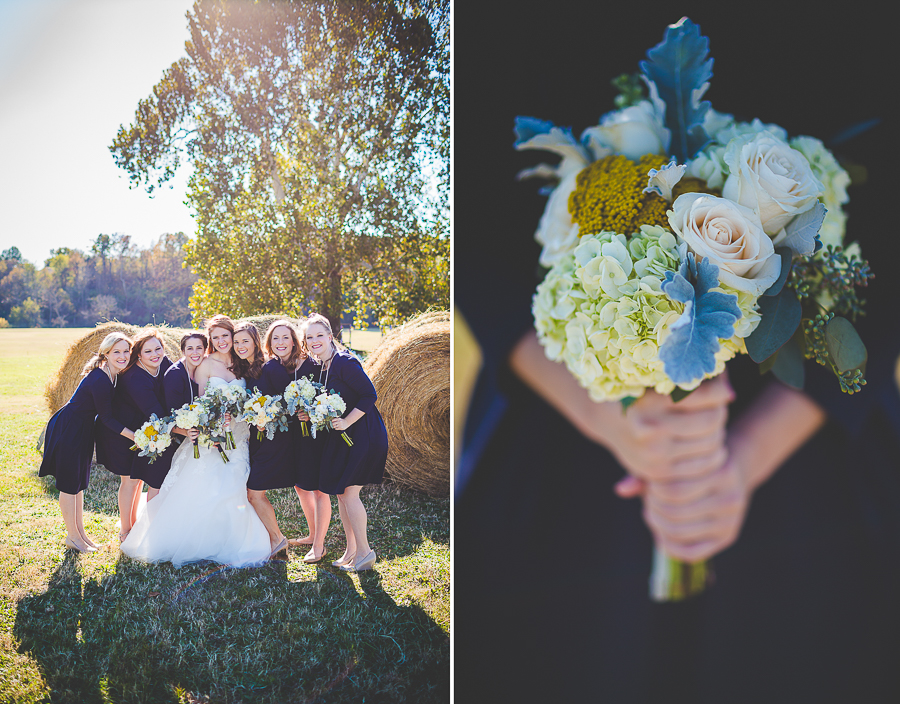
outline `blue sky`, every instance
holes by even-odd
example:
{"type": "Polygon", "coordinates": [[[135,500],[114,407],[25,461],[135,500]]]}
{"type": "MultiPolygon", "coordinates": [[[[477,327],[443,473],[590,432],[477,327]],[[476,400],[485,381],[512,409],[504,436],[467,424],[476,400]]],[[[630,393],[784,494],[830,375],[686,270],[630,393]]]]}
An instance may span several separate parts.
{"type": "Polygon", "coordinates": [[[184,43],[188,36],[185,14],[192,5],[191,0],[0,0],[0,250],[16,245],[27,259],[41,267],[52,249],[63,246],[86,249],[99,233],[123,232],[144,247],[165,232],[195,232],[190,210],[183,204],[188,168],[182,168],[172,185],[156,191],[152,200],[143,189],[129,189],[125,172],[117,168],[108,149],[121,123],[129,124],[140,99],[147,96],[166,68],[184,54],[184,43]]]}

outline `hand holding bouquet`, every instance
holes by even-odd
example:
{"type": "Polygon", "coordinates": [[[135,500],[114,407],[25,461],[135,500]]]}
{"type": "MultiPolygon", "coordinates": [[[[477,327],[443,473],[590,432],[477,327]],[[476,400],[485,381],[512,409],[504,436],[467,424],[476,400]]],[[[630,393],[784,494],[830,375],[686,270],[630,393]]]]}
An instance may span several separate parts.
{"type": "MultiPolygon", "coordinates": [[[[208,415],[206,407],[198,400],[193,403],[186,404],[179,409],[173,411],[174,422],[176,427],[186,430],[203,427],[208,421],[208,415]]],[[[193,438],[193,455],[194,459],[199,459],[199,451],[198,438],[193,438]]]]}
{"type": "MultiPolygon", "coordinates": [[[[535,328],[548,358],[563,363],[595,401],[621,401],[626,407],[650,389],[678,401],[707,380],[720,374],[734,354],[745,353],[787,385],[803,388],[805,358],[832,368],[843,391],[854,394],[863,384],[866,350],[851,322],[862,310],[856,290],[872,277],[856,246],[843,247],[847,174],[817,138],[791,137],[778,125],[738,122],[701,101],[712,75],[707,40],[687,18],[668,28],[662,43],[650,50],[641,66],[643,83],[624,76],[616,83],[624,88],[614,110],[576,140],[570,131],[533,118],[518,118],[516,148],[554,151],[563,158],[557,166],[542,164],[522,176],[551,176],[556,182],[534,237],[543,245],[540,263],[549,269],[534,298],[535,328]]],[[[675,598],[701,590],[706,576],[695,579],[691,567],[659,555],[655,562],[652,593],[658,599],[675,598]],[[688,584],[682,592],[674,582],[688,584]]]]}
{"type": "MultiPolygon", "coordinates": [[[[234,384],[227,384],[208,389],[204,397],[209,400],[207,404],[215,408],[217,417],[221,418],[224,424],[224,417],[227,413],[233,418],[238,419],[243,411],[248,392],[243,388],[234,384]]],[[[231,428],[223,424],[226,445],[226,449],[235,449],[236,446],[231,428]]]]}
{"type": "MultiPolygon", "coordinates": [[[[291,382],[286,388],[284,395],[288,413],[292,416],[301,411],[311,415],[314,400],[318,392],[324,390],[323,384],[312,381],[312,375],[291,382]]],[[[304,437],[310,436],[307,421],[301,421],[301,430],[304,437]]]]}
{"type": "Polygon", "coordinates": [[[257,426],[257,439],[262,441],[264,429],[267,439],[271,440],[276,430],[284,431],[288,430],[287,418],[281,396],[269,396],[256,391],[245,400],[242,413],[239,419],[247,421],[250,425],[257,426]]]}
{"type": "MultiPolygon", "coordinates": [[[[323,391],[316,398],[309,412],[313,438],[316,438],[316,431],[325,428],[331,429],[331,424],[334,419],[341,417],[346,410],[346,404],[338,392],[330,393],[323,391]]],[[[348,446],[352,446],[353,442],[345,431],[341,431],[341,436],[348,446]]]]}
{"type": "Polygon", "coordinates": [[[159,418],[153,413],[148,421],[143,424],[134,435],[134,445],[129,449],[138,451],[139,456],[149,456],[149,462],[153,463],[171,445],[171,430],[176,423],[172,417],[159,418]]]}

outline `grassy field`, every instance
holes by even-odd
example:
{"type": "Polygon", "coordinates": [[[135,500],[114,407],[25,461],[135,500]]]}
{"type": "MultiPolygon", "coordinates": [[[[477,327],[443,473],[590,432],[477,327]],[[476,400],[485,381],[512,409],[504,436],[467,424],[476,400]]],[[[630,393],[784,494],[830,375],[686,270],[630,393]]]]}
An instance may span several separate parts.
{"type": "MultiPolygon", "coordinates": [[[[105,545],[98,553],[83,555],[63,549],[64,532],[53,482],[36,477],[40,459],[34,443],[48,417],[41,394],[46,378],[54,372],[68,344],[84,331],[0,329],[0,640],[0,702],[441,702],[449,700],[449,500],[429,498],[388,484],[363,490],[363,499],[369,513],[369,536],[380,557],[375,570],[351,576],[329,566],[304,565],[299,550],[259,568],[229,569],[210,563],[184,566],[146,565],[123,556],[117,549],[116,476],[96,468],[85,496],[85,524],[90,535],[105,545]]],[[[306,526],[292,490],[270,492],[283,531],[290,536],[306,533],[306,526]]],[[[334,503],[334,520],[326,542],[331,560],[343,551],[343,538],[334,503]]],[[[354,330],[352,346],[362,346],[354,330]]]]}

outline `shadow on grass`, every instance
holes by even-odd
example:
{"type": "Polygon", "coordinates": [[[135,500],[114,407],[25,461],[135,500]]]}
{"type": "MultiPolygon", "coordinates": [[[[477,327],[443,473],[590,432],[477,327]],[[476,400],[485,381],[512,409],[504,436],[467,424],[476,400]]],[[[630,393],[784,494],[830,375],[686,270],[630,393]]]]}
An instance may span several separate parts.
{"type": "Polygon", "coordinates": [[[171,702],[188,700],[267,702],[299,701],[306,702],[443,702],[449,700],[449,638],[420,607],[397,605],[383,589],[377,571],[359,573],[360,594],[349,575],[320,567],[310,581],[291,581],[285,562],[273,561],[257,568],[231,569],[205,562],[176,568],[170,564],[146,565],[121,556],[112,575],[84,582],[76,553],[70,551],[51,577],[47,592],[20,601],[14,631],[21,648],[37,660],[55,702],[133,701],[138,702],[171,702]]]}

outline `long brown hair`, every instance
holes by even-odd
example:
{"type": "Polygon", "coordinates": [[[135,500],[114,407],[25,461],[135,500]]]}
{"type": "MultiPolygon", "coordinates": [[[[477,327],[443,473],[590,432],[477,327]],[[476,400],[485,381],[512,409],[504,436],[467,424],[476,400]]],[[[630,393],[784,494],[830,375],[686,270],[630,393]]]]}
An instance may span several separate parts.
{"type": "Polygon", "coordinates": [[[197,331],[190,331],[181,338],[180,345],[182,353],[184,353],[187,342],[191,339],[195,338],[200,340],[203,344],[205,349],[209,349],[209,344],[207,336],[203,332],[197,331]]]}
{"type": "Polygon", "coordinates": [[[265,351],[270,359],[280,359],[273,349],[272,342],[272,337],[276,328],[282,326],[286,327],[289,331],[293,342],[293,348],[287,360],[281,360],[284,367],[289,371],[293,371],[299,367],[302,362],[305,355],[300,343],[298,336],[297,331],[292,323],[285,319],[275,320],[268,328],[265,337],[265,351]]]}
{"type": "Polygon", "coordinates": [[[157,339],[163,349],[164,357],[166,354],[164,341],[159,331],[154,328],[143,330],[134,340],[132,344],[129,362],[123,371],[127,371],[135,365],[139,359],[142,347],[151,339],[157,339]]]}
{"type": "Polygon", "coordinates": [[[263,366],[266,360],[263,351],[261,339],[256,326],[248,322],[244,322],[238,324],[235,328],[233,335],[234,336],[241,332],[247,332],[251,338],[255,347],[252,361],[239,358],[239,364],[241,372],[239,378],[248,377],[255,379],[259,378],[263,366]]]}
{"type": "Polygon", "coordinates": [[[233,338],[235,327],[231,318],[222,314],[217,314],[206,321],[205,329],[209,344],[208,348],[211,354],[216,352],[212,342],[211,331],[217,327],[227,330],[232,334],[232,346],[230,350],[231,363],[226,367],[238,378],[242,378],[240,360],[234,349],[233,342],[233,338]]]}

